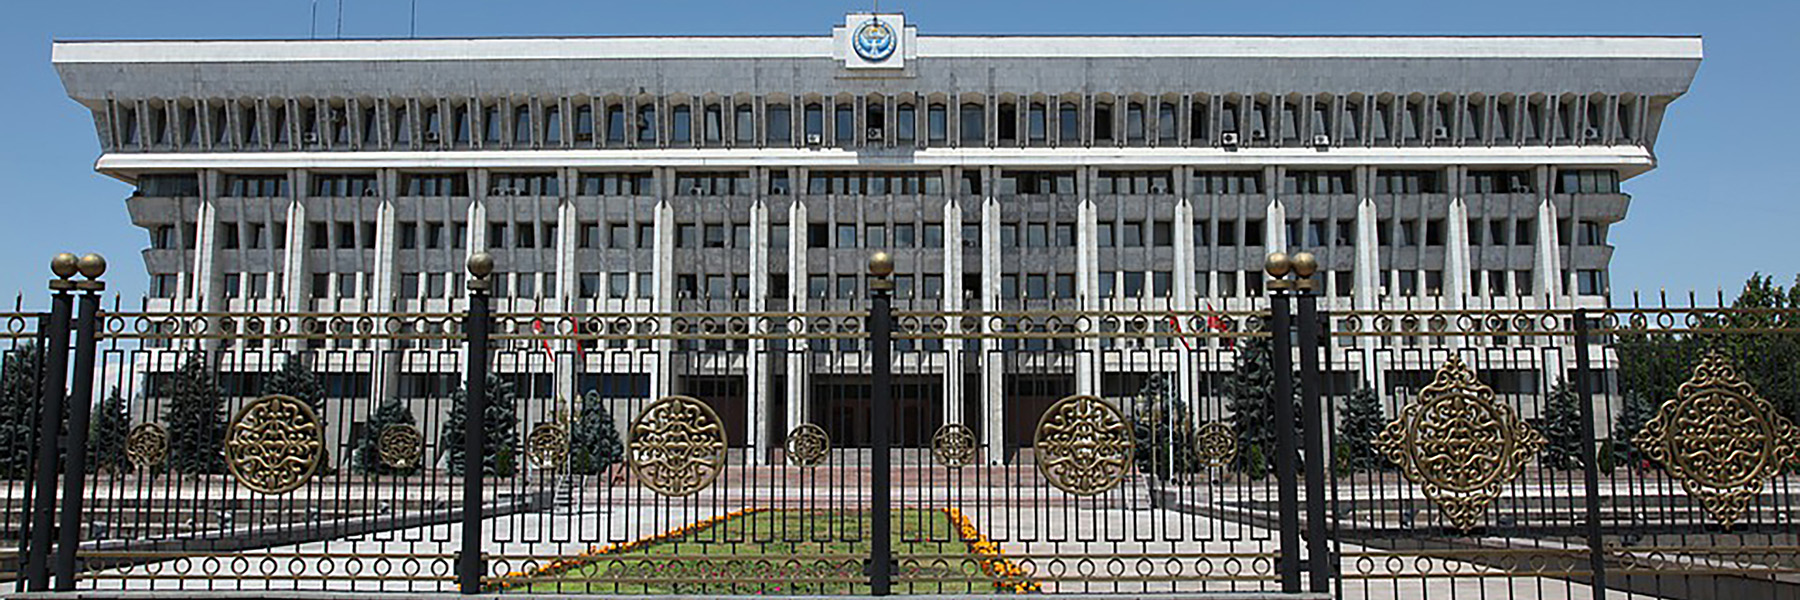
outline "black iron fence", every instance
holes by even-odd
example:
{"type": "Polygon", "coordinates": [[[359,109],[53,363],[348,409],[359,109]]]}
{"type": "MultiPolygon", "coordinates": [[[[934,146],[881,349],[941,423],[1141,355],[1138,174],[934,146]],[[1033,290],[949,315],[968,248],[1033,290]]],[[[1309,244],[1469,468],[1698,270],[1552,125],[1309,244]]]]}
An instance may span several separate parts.
{"type": "Polygon", "coordinates": [[[1277,277],[1251,310],[1026,307],[1020,310],[946,311],[905,305],[875,283],[870,303],[839,311],[775,312],[742,303],[684,304],[662,311],[555,312],[492,304],[476,277],[465,312],[420,314],[179,313],[100,309],[98,269],[59,276],[49,313],[6,313],[0,416],[8,575],[21,590],[249,590],[605,594],[787,594],[1329,592],[1340,597],[1601,597],[1609,590],[1655,597],[1795,597],[1800,567],[1792,478],[1800,437],[1792,423],[1800,403],[1800,314],[1786,309],[1637,307],[1578,310],[1440,306],[1402,310],[1323,310],[1302,277],[1277,277]]]}

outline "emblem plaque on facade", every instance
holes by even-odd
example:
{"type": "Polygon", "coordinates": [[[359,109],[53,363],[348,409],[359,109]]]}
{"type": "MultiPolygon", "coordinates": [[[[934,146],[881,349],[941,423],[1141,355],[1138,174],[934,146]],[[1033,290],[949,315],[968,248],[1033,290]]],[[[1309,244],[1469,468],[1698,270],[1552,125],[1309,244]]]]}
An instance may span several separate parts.
{"type": "Polygon", "coordinates": [[[1237,449],[1237,439],[1236,434],[1227,423],[1211,421],[1200,426],[1195,433],[1195,446],[1197,450],[1197,457],[1202,466],[1213,468],[1225,467],[1234,460],[1237,449]]]}
{"type": "Polygon", "coordinates": [[[555,471],[566,465],[571,442],[567,426],[559,419],[536,425],[526,437],[527,447],[527,456],[533,466],[543,471],[555,471]]]}
{"type": "Polygon", "coordinates": [[[1510,407],[1495,400],[1493,389],[1478,381],[1473,371],[1453,355],[1436,371],[1433,381],[1420,391],[1417,400],[1404,407],[1398,417],[1386,426],[1373,443],[1378,452],[1400,467],[1405,478],[1422,488],[1424,495],[1438,506],[1452,526],[1465,531],[1476,526],[1491,503],[1546,443],[1545,438],[1520,419],[1510,407]]]}
{"type": "Polygon", "coordinates": [[[1117,486],[1129,472],[1135,447],[1132,430],[1121,413],[1113,406],[1094,396],[1078,395],[1063,398],[1051,406],[1040,418],[1034,440],[1037,468],[1049,483],[1073,495],[1082,496],[1099,495],[1117,486]]]}
{"type": "Polygon", "coordinates": [[[1800,457],[1800,430],[1737,374],[1735,368],[1724,356],[1715,352],[1705,355],[1691,377],[1679,387],[1675,398],[1665,401],[1632,441],[1692,495],[1699,498],[1706,511],[1724,527],[1732,527],[1770,479],[1779,475],[1785,466],[1800,457]]]}
{"type": "Polygon", "coordinates": [[[967,427],[958,423],[945,423],[935,432],[931,441],[933,457],[943,467],[958,468],[970,464],[974,457],[977,445],[974,433],[967,427]]]}
{"type": "Polygon", "coordinates": [[[241,408],[227,427],[224,443],[225,462],[231,473],[239,483],[255,491],[267,494],[282,494],[301,487],[313,476],[319,465],[323,445],[322,428],[312,408],[302,401],[286,395],[269,395],[252,401],[241,408]]]}
{"type": "Polygon", "coordinates": [[[397,424],[384,427],[377,440],[377,454],[383,464],[392,469],[403,470],[412,468],[418,465],[423,452],[423,436],[416,426],[406,424],[397,424]]]}
{"type": "Polygon", "coordinates": [[[169,438],[167,430],[159,423],[142,423],[132,428],[125,441],[125,452],[127,459],[135,469],[143,470],[162,464],[166,458],[169,438]]]}
{"type": "Polygon", "coordinates": [[[654,402],[633,420],[629,431],[628,464],[633,474],[646,487],[664,496],[686,496],[704,489],[720,474],[725,460],[727,442],[721,421],[714,411],[700,400],[685,396],[668,396],[654,402]]]}
{"type": "Polygon", "coordinates": [[[831,445],[829,436],[825,430],[813,423],[805,423],[795,427],[788,435],[785,445],[787,460],[796,466],[813,467],[823,463],[828,456],[831,445]]]}
{"type": "Polygon", "coordinates": [[[852,45],[857,55],[870,62],[881,62],[891,57],[898,44],[898,34],[894,28],[877,16],[863,22],[853,33],[852,45]]]}

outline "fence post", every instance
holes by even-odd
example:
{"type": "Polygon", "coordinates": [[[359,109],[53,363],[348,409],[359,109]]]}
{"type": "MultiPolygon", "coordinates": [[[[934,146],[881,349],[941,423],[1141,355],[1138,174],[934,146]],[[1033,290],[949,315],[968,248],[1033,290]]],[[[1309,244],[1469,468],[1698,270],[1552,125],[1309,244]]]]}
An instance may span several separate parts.
{"type": "Polygon", "coordinates": [[[1297,472],[1295,459],[1298,447],[1293,425],[1295,421],[1291,309],[1288,289],[1290,282],[1283,279],[1293,268],[1285,253],[1276,252],[1269,255],[1265,263],[1265,270],[1272,279],[1269,283],[1271,315],[1269,329],[1272,339],[1272,366],[1274,373],[1274,426],[1277,444],[1275,462],[1278,485],[1279,535],[1279,576],[1284,594],[1301,592],[1301,548],[1297,472]]]}
{"type": "Polygon", "coordinates": [[[871,551],[869,575],[872,595],[883,596],[891,594],[892,557],[891,552],[891,510],[890,431],[894,423],[891,388],[891,342],[892,324],[891,304],[893,260],[887,252],[876,252],[869,258],[868,269],[871,304],[869,321],[871,364],[871,480],[871,551]]]}
{"type": "Polygon", "coordinates": [[[1574,314],[1575,348],[1575,376],[1583,438],[1581,458],[1584,468],[1586,526],[1585,531],[1589,548],[1589,564],[1591,572],[1592,597],[1600,598],[1606,596],[1605,552],[1602,534],[1601,511],[1599,491],[1596,428],[1594,415],[1589,351],[1590,335],[1588,318],[1585,310],[1577,309],[1574,314]]]}
{"type": "Polygon", "coordinates": [[[52,258],[51,269],[58,279],[50,280],[49,287],[53,291],[42,382],[38,453],[36,467],[29,547],[25,569],[28,591],[47,591],[50,586],[50,560],[59,460],[59,435],[66,398],[66,382],[69,348],[69,324],[75,282],[71,279],[78,271],[78,260],[73,254],[63,253],[52,258]]]}
{"type": "Polygon", "coordinates": [[[462,542],[457,565],[459,591],[467,596],[480,593],[485,566],[482,554],[482,530],[483,478],[485,467],[485,414],[490,322],[489,311],[488,278],[494,266],[492,257],[485,252],[475,252],[466,263],[471,277],[467,285],[469,291],[468,312],[464,327],[467,339],[462,471],[463,479],[462,526],[462,542]]]}
{"type": "Polygon", "coordinates": [[[88,470],[87,451],[97,347],[97,317],[101,292],[106,288],[100,278],[106,267],[105,259],[97,254],[87,254],[78,260],[78,270],[87,280],[75,283],[76,288],[82,291],[76,323],[74,366],[68,399],[68,422],[67,459],[54,568],[56,591],[74,591],[76,582],[77,553],[81,540],[85,479],[88,470]]]}
{"type": "Polygon", "coordinates": [[[1326,421],[1321,404],[1320,325],[1312,276],[1317,268],[1317,261],[1310,253],[1302,252],[1294,254],[1292,262],[1296,277],[1293,288],[1297,300],[1301,398],[1304,468],[1306,495],[1306,537],[1310,592],[1329,592],[1329,581],[1335,565],[1331,558],[1326,535],[1326,497],[1325,470],[1329,455],[1324,443],[1324,431],[1333,424],[1326,421]]]}

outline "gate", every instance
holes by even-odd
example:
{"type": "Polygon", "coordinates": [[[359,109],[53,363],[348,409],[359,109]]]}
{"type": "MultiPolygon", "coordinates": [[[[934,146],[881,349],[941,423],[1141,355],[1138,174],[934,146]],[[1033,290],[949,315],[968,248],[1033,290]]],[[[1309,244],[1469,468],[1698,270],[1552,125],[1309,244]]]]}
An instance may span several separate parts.
{"type": "Polygon", "coordinates": [[[1056,299],[961,309],[894,295],[890,264],[872,262],[867,302],[834,311],[781,310],[764,301],[688,300],[661,308],[624,299],[590,312],[487,297],[488,262],[472,261],[468,303],[434,313],[167,312],[100,307],[102,260],[59,259],[50,312],[5,314],[4,484],[8,537],[19,544],[4,569],[20,590],[629,594],[1328,593],[1338,597],[1598,597],[1606,591],[1673,598],[1795,597],[1797,567],[1791,477],[1800,437],[1792,425],[1800,315],[1786,310],[1654,306],[1579,310],[1457,306],[1325,310],[1310,288],[1311,260],[1271,257],[1269,296],[1183,308],[1056,299]]]}

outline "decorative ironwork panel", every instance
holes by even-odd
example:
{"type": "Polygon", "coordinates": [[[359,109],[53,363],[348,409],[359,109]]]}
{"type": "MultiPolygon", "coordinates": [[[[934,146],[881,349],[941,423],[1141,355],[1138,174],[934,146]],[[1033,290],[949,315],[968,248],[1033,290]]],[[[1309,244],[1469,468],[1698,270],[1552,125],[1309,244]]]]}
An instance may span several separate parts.
{"type": "Polygon", "coordinates": [[[727,441],[721,421],[713,409],[700,400],[686,396],[667,396],[651,404],[631,423],[627,465],[645,487],[665,496],[686,496],[706,488],[721,472],[726,456],[727,441]]]}
{"type": "Polygon", "coordinates": [[[269,395],[250,402],[240,409],[227,428],[224,450],[227,466],[239,483],[255,491],[267,494],[282,494],[301,487],[313,476],[320,463],[323,444],[321,425],[312,408],[302,401],[286,395],[269,395]]]}
{"type": "Polygon", "coordinates": [[[1135,444],[1130,426],[1118,409],[1094,396],[1076,395],[1063,398],[1050,406],[1038,422],[1034,442],[1038,470],[1049,483],[1073,495],[1082,496],[1099,495],[1117,486],[1123,479],[1131,467],[1135,444]]]}
{"type": "Polygon", "coordinates": [[[169,436],[167,431],[160,423],[143,423],[132,428],[126,439],[125,455],[135,469],[143,470],[162,464],[167,456],[169,436]]]}
{"type": "Polygon", "coordinates": [[[1506,405],[1495,401],[1493,389],[1481,383],[1459,357],[1452,355],[1435,373],[1433,381],[1422,389],[1416,401],[1403,408],[1400,415],[1385,427],[1374,442],[1377,451],[1397,465],[1408,480],[1421,487],[1426,497],[1438,505],[1454,527],[1465,530],[1475,527],[1489,506],[1547,441],[1506,405]]]}
{"type": "Polygon", "coordinates": [[[1203,424],[1195,431],[1195,445],[1197,458],[1202,466],[1212,468],[1221,468],[1231,464],[1238,450],[1237,435],[1227,423],[1212,421],[1203,424]]]}
{"type": "Polygon", "coordinates": [[[831,448],[831,442],[828,434],[823,428],[811,423],[804,423],[793,429],[788,435],[785,446],[787,459],[796,466],[811,467],[822,464],[827,457],[831,448]]]}
{"type": "Polygon", "coordinates": [[[394,469],[409,469],[418,465],[423,452],[423,437],[417,427],[407,424],[396,424],[384,428],[378,437],[377,449],[379,458],[384,465],[394,469]]]}
{"type": "Polygon", "coordinates": [[[527,436],[527,456],[533,466],[543,471],[554,471],[566,466],[571,443],[567,426],[559,420],[538,424],[527,436]]]}
{"type": "Polygon", "coordinates": [[[959,423],[946,423],[938,428],[931,440],[933,457],[941,466],[957,468],[970,464],[975,456],[977,444],[973,431],[959,423]]]}
{"type": "Polygon", "coordinates": [[[1634,438],[1636,445],[1681,483],[1686,492],[1700,499],[1707,513],[1725,527],[1731,527],[1772,477],[1779,475],[1784,466],[1794,461],[1800,448],[1800,430],[1737,374],[1735,367],[1721,353],[1709,352],[1695,369],[1693,376],[1679,387],[1675,398],[1663,402],[1655,415],[1634,438]]]}

